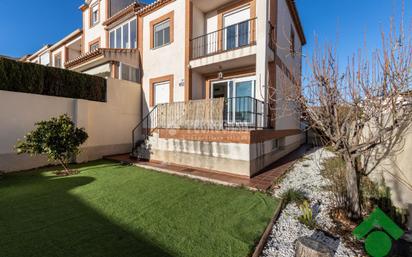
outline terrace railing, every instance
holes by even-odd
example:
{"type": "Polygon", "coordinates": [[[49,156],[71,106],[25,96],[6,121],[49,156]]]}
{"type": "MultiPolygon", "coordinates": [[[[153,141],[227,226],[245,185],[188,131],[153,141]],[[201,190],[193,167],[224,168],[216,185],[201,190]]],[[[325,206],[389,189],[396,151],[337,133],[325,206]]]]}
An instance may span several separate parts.
{"type": "Polygon", "coordinates": [[[179,102],[167,104],[160,104],[155,106],[148,115],[145,116],[132,132],[133,153],[158,129],[178,129],[201,130],[240,130],[261,129],[266,128],[267,120],[267,104],[261,101],[251,97],[235,97],[233,98],[220,98],[212,99],[194,100],[187,102],[179,102]]]}
{"type": "Polygon", "coordinates": [[[256,29],[256,22],[257,18],[253,18],[224,28],[201,36],[191,39],[191,59],[195,59],[221,53],[256,44],[256,37],[255,33],[256,29]]]}

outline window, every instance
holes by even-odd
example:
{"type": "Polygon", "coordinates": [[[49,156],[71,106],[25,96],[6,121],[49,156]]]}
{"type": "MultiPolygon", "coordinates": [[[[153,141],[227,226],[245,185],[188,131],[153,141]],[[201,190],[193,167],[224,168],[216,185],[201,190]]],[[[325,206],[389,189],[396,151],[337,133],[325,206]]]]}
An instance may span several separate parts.
{"type": "Polygon", "coordinates": [[[293,26],[291,26],[290,39],[290,54],[294,57],[296,53],[295,48],[295,34],[293,26]]]}
{"type": "Polygon", "coordinates": [[[228,50],[248,45],[250,44],[250,13],[250,6],[245,8],[241,8],[237,10],[231,12],[224,15],[223,18],[224,32],[223,30],[224,38],[224,50],[228,50]]]}
{"type": "Polygon", "coordinates": [[[134,19],[133,20],[123,24],[111,30],[109,34],[109,38],[110,48],[123,48],[128,49],[137,47],[137,21],[138,20],[134,19]]]}
{"type": "Polygon", "coordinates": [[[138,69],[128,65],[121,63],[120,68],[120,75],[121,73],[120,79],[134,82],[138,82],[139,76],[139,71],[138,69]]]}
{"type": "Polygon", "coordinates": [[[161,47],[170,44],[174,41],[174,11],[171,12],[166,14],[150,22],[150,46],[152,49],[161,47]]]}
{"type": "Polygon", "coordinates": [[[50,64],[50,52],[48,52],[40,56],[40,64],[47,66],[51,65],[50,64]]]}
{"type": "MultiPolygon", "coordinates": [[[[109,5],[108,8],[109,13],[109,17],[111,17],[118,13],[120,11],[132,4],[138,1],[134,0],[116,0],[114,1],[108,1],[109,5]]],[[[148,2],[147,0],[146,2],[148,2]]]]}
{"type": "Polygon", "coordinates": [[[127,24],[123,25],[123,44],[122,48],[130,48],[129,39],[129,23],[125,23],[127,24]]]}
{"type": "Polygon", "coordinates": [[[89,51],[92,52],[97,50],[100,46],[100,38],[97,39],[89,43],[89,51]]]}
{"type": "Polygon", "coordinates": [[[55,55],[54,58],[54,67],[62,68],[62,55],[63,54],[59,53],[55,55]]]}
{"type": "Polygon", "coordinates": [[[98,49],[99,47],[99,43],[95,43],[91,45],[90,46],[90,52],[92,52],[98,49]]]}
{"type": "Polygon", "coordinates": [[[100,13],[99,8],[100,4],[98,3],[96,3],[96,4],[92,6],[90,10],[91,14],[90,23],[90,27],[94,26],[99,23],[100,17],[99,18],[100,14],[99,16],[100,13]]]}
{"type": "Polygon", "coordinates": [[[168,20],[154,26],[154,48],[157,48],[165,45],[170,43],[170,20],[168,20]]]}
{"type": "Polygon", "coordinates": [[[113,48],[121,48],[121,43],[122,37],[121,35],[122,31],[121,27],[120,27],[116,29],[116,38],[115,43],[116,41],[116,46],[113,48]]]}
{"type": "Polygon", "coordinates": [[[130,22],[130,34],[131,48],[137,48],[137,20],[135,19],[130,22]]]}
{"type": "Polygon", "coordinates": [[[115,45],[115,33],[116,33],[115,31],[111,31],[110,34],[110,40],[109,44],[111,48],[116,48],[114,47],[115,45]]]}
{"type": "Polygon", "coordinates": [[[170,93],[170,81],[165,81],[167,82],[162,82],[156,83],[153,85],[154,89],[154,105],[169,103],[170,93]]]}

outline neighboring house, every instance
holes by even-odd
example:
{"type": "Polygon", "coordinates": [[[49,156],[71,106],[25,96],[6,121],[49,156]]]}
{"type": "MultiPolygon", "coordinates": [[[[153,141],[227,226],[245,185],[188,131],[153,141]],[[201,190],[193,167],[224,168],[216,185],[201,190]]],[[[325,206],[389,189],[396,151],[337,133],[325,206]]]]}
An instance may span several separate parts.
{"type": "Polygon", "coordinates": [[[300,113],[291,113],[284,115],[275,111],[286,105],[279,94],[289,87],[299,86],[301,79],[301,49],[306,42],[294,0],[160,0],[148,5],[132,0],[89,0],[80,7],[83,14],[83,28],[74,32],[52,46],[46,46],[25,60],[95,75],[139,82],[143,89],[142,103],[144,118],[133,133],[133,155],[155,161],[172,163],[250,177],[278,159],[299,147],[305,138],[300,129],[300,113]]]}

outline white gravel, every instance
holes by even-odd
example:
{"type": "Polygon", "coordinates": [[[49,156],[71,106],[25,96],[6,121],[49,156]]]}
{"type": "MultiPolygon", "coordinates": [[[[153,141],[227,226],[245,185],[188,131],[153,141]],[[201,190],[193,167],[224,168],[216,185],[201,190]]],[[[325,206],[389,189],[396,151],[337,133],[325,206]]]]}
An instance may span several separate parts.
{"type": "MultiPolygon", "coordinates": [[[[324,231],[328,231],[334,225],[327,213],[331,206],[331,194],[324,189],[328,182],[321,174],[321,165],[322,161],[333,156],[333,154],[323,149],[318,149],[305,156],[304,160],[297,162],[287,174],[280,184],[280,188],[274,191],[274,196],[280,196],[282,193],[290,188],[303,191],[310,200],[313,212],[316,222],[324,231]]],[[[294,246],[297,239],[303,236],[308,236],[323,242],[331,248],[335,253],[335,257],[357,256],[354,252],[343,244],[339,238],[333,238],[326,236],[323,232],[316,230],[311,230],[297,220],[297,217],[301,215],[301,211],[296,204],[292,203],[286,206],[282,211],[272,230],[262,254],[261,257],[290,257],[295,256],[294,246]]]]}

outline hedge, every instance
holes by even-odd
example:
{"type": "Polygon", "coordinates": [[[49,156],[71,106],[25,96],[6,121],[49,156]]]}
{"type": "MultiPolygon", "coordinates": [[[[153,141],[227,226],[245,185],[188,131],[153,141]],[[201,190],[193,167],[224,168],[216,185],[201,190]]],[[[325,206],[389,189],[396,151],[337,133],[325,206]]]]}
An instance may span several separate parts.
{"type": "Polygon", "coordinates": [[[102,102],[106,102],[106,79],[99,77],[75,72],[63,69],[51,67],[30,63],[23,62],[0,58],[0,90],[28,93],[53,96],[82,99],[102,102]]]}

